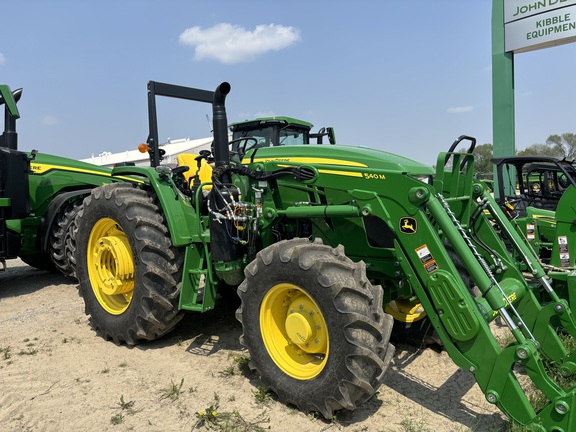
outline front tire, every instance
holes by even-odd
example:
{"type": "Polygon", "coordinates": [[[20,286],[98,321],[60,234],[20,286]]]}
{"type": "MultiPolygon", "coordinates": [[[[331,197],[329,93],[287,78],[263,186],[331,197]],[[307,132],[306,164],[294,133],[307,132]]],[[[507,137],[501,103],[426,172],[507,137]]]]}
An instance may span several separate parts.
{"type": "Polygon", "coordinates": [[[85,303],[85,309],[96,332],[106,339],[112,339],[115,343],[133,345],[142,340],[153,340],[172,330],[182,317],[178,309],[183,257],[181,250],[173,247],[164,218],[152,194],[127,183],[112,183],[94,189],[86,200],[75,221],[76,227],[75,231],[77,270],[81,294],[85,303]]]}
{"type": "Polygon", "coordinates": [[[243,326],[241,342],[250,352],[251,366],[256,369],[267,389],[275,392],[281,402],[294,405],[304,412],[317,411],[328,419],[339,409],[353,410],[373,395],[381,383],[393,355],[394,347],[388,343],[393,321],[383,310],[383,292],[381,287],[371,285],[365,275],[365,263],[354,263],[344,255],[343,247],[331,248],[318,241],[311,243],[306,239],[295,239],[276,243],[259,252],[256,258],[245,270],[246,279],[239,287],[238,292],[242,302],[236,316],[243,326]]]}

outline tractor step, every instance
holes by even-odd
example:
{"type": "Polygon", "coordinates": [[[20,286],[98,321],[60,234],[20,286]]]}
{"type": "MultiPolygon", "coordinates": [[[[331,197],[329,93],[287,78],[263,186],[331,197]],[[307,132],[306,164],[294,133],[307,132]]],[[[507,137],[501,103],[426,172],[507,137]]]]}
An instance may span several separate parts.
{"type": "Polygon", "coordinates": [[[179,305],[179,309],[203,312],[213,309],[215,301],[217,284],[214,280],[210,267],[205,265],[205,258],[207,254],[205,244],[191,244],[186,249],[184,268],[185,270],[182,277],[182,284],[179,305]]]}

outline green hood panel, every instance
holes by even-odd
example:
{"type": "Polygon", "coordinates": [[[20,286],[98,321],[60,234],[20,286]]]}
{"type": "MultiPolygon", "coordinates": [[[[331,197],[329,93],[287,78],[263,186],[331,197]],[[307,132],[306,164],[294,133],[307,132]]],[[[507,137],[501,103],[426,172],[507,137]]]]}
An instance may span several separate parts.
{"type": "Polygon", "coordinates": [[[389,172],[394,172],[421,175],[434,175],[434,170],[431,166],[417,162],[411,159],[379,150],[361,147],[333,145],[316,145],[312,144],[303,146],[291,146],[260,148],[254,152],[248,152],[243,161],[244,165],[252,162],[291,162],[309,165],[327,165],[335,168],[340,167],[348,169],[352,168],[372,170],[383,170],[389,172]]]}

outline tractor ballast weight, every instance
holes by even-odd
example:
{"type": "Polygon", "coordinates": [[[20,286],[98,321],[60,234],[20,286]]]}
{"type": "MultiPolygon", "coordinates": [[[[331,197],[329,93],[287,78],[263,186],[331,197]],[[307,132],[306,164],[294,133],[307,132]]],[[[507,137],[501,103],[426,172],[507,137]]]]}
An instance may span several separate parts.
{"type": "Polygon", "coordinates": [[[71,235],[68,231],[82,201],[92,188],[115,180],[110,176],[111,170],[70,159],[43,154],[36,151],[26,152],[18,151],[18,135],[16,129],[16,121],[20,116],[17,105],[22,95],[22,89],[11,91],[8,85],[1,84],[0,89],[0,106],[4,105],[4,129],[0,137],[0,271],[6,268],[6,260],[19,257],[25,262],[37,268],[50,271],[59,270],[65,275],[73,277],[75,273],[74,262],[74,246],[71,242],[71,235]]]}
{"type": "MultiPolygon", "coordinates": [[[[185,310],[204,312],[215,307],[217,294],[235,287],[242,303],[236,313],[243,330],[242,340],[265,387],[277,394],[280,401],[330,417],[339,409],[353,410],[373,395],[382,381],[395,349],[389,342],[393,318],[384,308],[397,303],[396,319],[418,301],[438,335],[453,362],[472,374],[488,400],[517,422],[539,431],[569,432],[576,429],[575,388],[563,389],[546,374],[543,359],[554,364],[567,376],[576,372],[576,356],[564,347],[557,328],[576,337],[576,323],[568,300],[570,289],[556,292],[539,262],[482,183],[473,178],[473,137],[460,137],[472,143],[467,153],[441,152],[435,169],[407,158],[364,147],[311,145],[263,147],[249,150],[239,164],[229,160],[224,101],[230,85],[222,84],[216,92],[160,86],[164,95],[216,103],[214,157],[217,162],[210,180],[191,190],[181,178],[187,167],[115,167],[113,175],[140,176],[144,182],[115,183],[94,189],[77,216],[75,233],[80,290],[94,329],[104,338],[130,345],[162,336],[174,328],[185,310]],[[548,402],[542,407],[533,407],[517,376],[522,374],[543,393],[548,402]],[[508,327],[510,342],[502,348],[492,332],[490,323],[499,316],[508,327]],[[508,249],[513,249],[531,275],[528,281],[508,249]]],[[[572,277],[565,274],[561,286],[573,286],[572,277]]]]}

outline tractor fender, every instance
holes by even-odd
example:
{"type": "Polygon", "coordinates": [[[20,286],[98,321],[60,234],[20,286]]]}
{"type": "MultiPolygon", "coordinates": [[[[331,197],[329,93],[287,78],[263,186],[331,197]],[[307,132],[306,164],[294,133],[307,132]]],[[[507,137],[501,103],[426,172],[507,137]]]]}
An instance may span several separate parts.
{"type": "Polygon", "coordinates": [[[116,177],[123,176],[123,178],[134,182],[145,183],[155,193],[163,214],[166,215],[166,222],[169,230],[172,243],[175,247],[185,246],[195,242],[204,242],[210,240],[201,238],[200,219],[196,210],[192,205],[187,197],[179,191],[171,178],[170,173],[162,173],[159,168],[128,166],[122,166],[113,168],[112,175],[116,177]]]}
{"type": "Polygon", "coordinates": [[[39,233],[41,250],[43,252],[47,252],[49,247],[50,231],[56,217],[63,206],[68,202],[74,199],[83,199],[91,193],[92,188],[84,189],[75,190],[59,194],[52,201],[49,206],[45,215],[42,219],[39,233]]]}

